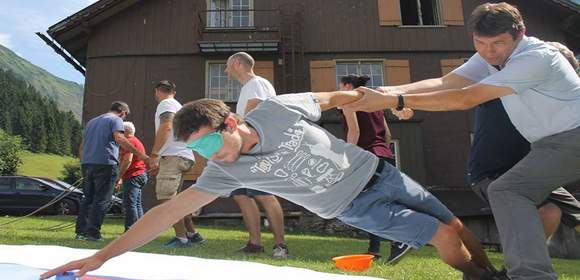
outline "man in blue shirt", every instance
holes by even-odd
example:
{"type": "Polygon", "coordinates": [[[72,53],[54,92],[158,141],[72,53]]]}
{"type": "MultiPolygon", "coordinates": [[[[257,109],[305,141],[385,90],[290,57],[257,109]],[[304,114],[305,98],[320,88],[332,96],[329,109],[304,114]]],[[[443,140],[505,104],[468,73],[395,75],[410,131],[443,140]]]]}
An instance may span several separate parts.
{"type": "Polygon", "coordinates": [[[506,3],[491,4],[487,3],[477,7],[472,14],[470,21],[476,53],[465,64],[446,76],[394,87],[383,87],[381,92],[363,88],[365,95],[362,99],[346,106],[352,109],[370,112],[386,108],[409,108],[422,110],[437,111],[465,110],[499,97],[512,124],[531,145],[531,150],[525,157],[490,185],[487,193],[500,235],[509,276],[513,279],[556,279],[544,239],[544,232],[537,209],[554,189],[580,179],[580,88],[580,79],[572,67],[557,49],[535,38],[525,36],[525,26],[518,9],[506,3]]]}
{"type": "Polygon", "coordinates": [[[113,194],[115,180],[118,175],[118,169],[119,145],[145,161],[148,161],[148,156],[134,148],[123,134],[124,130],[123,121],[130,112],[128,105],[124,102],[116,101],[112,103],[110,111],[92,119],[86,124],[82,141],[79,150],[83,180],[83,189],[84,197],[81,203],[76,222],[76,239],[92,241],[102,241],[100,229],[113,194]]]}

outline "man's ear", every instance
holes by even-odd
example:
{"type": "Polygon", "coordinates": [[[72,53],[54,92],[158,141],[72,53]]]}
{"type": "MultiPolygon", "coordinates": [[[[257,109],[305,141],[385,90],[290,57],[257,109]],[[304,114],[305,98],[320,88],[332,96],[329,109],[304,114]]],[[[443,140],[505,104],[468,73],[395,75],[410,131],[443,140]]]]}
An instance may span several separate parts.
{"type": "Polygon", "coordinates": [[[232,132],[236,130],[238,124],[236,119],[230,115],[231,116],[226,117],[224,121],[225,125],[226,125],[226,129],[227,131],[232,132]]]}
{"type": "Polygon", "coordinates": [[[526,30],[526,27],[523,27],[522,30],[520,30],[517,34],[517,39],[522,39],[525,34],[526,30]]]}

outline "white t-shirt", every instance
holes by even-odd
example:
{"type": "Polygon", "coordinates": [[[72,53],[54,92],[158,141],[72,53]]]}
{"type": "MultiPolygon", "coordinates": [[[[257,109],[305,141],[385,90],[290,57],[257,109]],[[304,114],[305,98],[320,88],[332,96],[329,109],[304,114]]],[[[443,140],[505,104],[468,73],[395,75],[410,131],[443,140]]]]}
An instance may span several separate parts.
{"type": "Polygon", "coordinates": [[[248,100],[255,99],[266,100],[276,95],[276,91],[272,85],[269,81],[259,76],[255,76],[251,79],[242,87],[236,108],[236,113],[242,116],[245,116],[245,111],[247,104],[248,100]]]}
{"type": "MultiPolygon", "coordinates": [[[[171,133],[166,142],[159,152],[160,156],[177,156],[188,159],[194,161],[195,159],[192,151],[186,148],[186,143],[181,141],[176,140],[173,135],[173,129],[171,133]]],[[[156,109],[155,118],[155,130],[157,134],[160,124],[160,117],[163,113],[168,112],[175,113],[181,109],[182,105],[178,101],[173,98],[169,98],[161,101],[158,105],[156,109]]]]}

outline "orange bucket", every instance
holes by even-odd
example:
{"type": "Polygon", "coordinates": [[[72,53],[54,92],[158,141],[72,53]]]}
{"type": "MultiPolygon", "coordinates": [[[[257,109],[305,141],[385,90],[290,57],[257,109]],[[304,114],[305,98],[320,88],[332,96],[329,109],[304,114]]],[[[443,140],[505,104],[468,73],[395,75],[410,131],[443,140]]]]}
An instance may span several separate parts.
{"type": "Polygon", "coordinates": [[[342,270],[351,271],[361,272],[366,270],[370,268],[373,262],[374,255],[362,254],[357,255],[350,255],[335,257],[332,259],[335,263],[336,267],[342,270]]]}

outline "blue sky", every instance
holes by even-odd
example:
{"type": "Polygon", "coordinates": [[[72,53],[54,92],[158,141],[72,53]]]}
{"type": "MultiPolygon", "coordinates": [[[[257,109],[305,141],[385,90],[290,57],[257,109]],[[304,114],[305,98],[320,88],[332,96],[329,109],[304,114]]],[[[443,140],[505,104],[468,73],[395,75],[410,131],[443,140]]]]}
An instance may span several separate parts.
{"type": "Polygon", "coordinates": [[[84,84],[84,77],[40,39],[34,33],[38,31],[45,33],[48,27],[69,16],[97,1],[98,0],[0,0],[0,44],[7,47],[32,63],[45,69],[56,76],[82,84],[84,84]]]}

